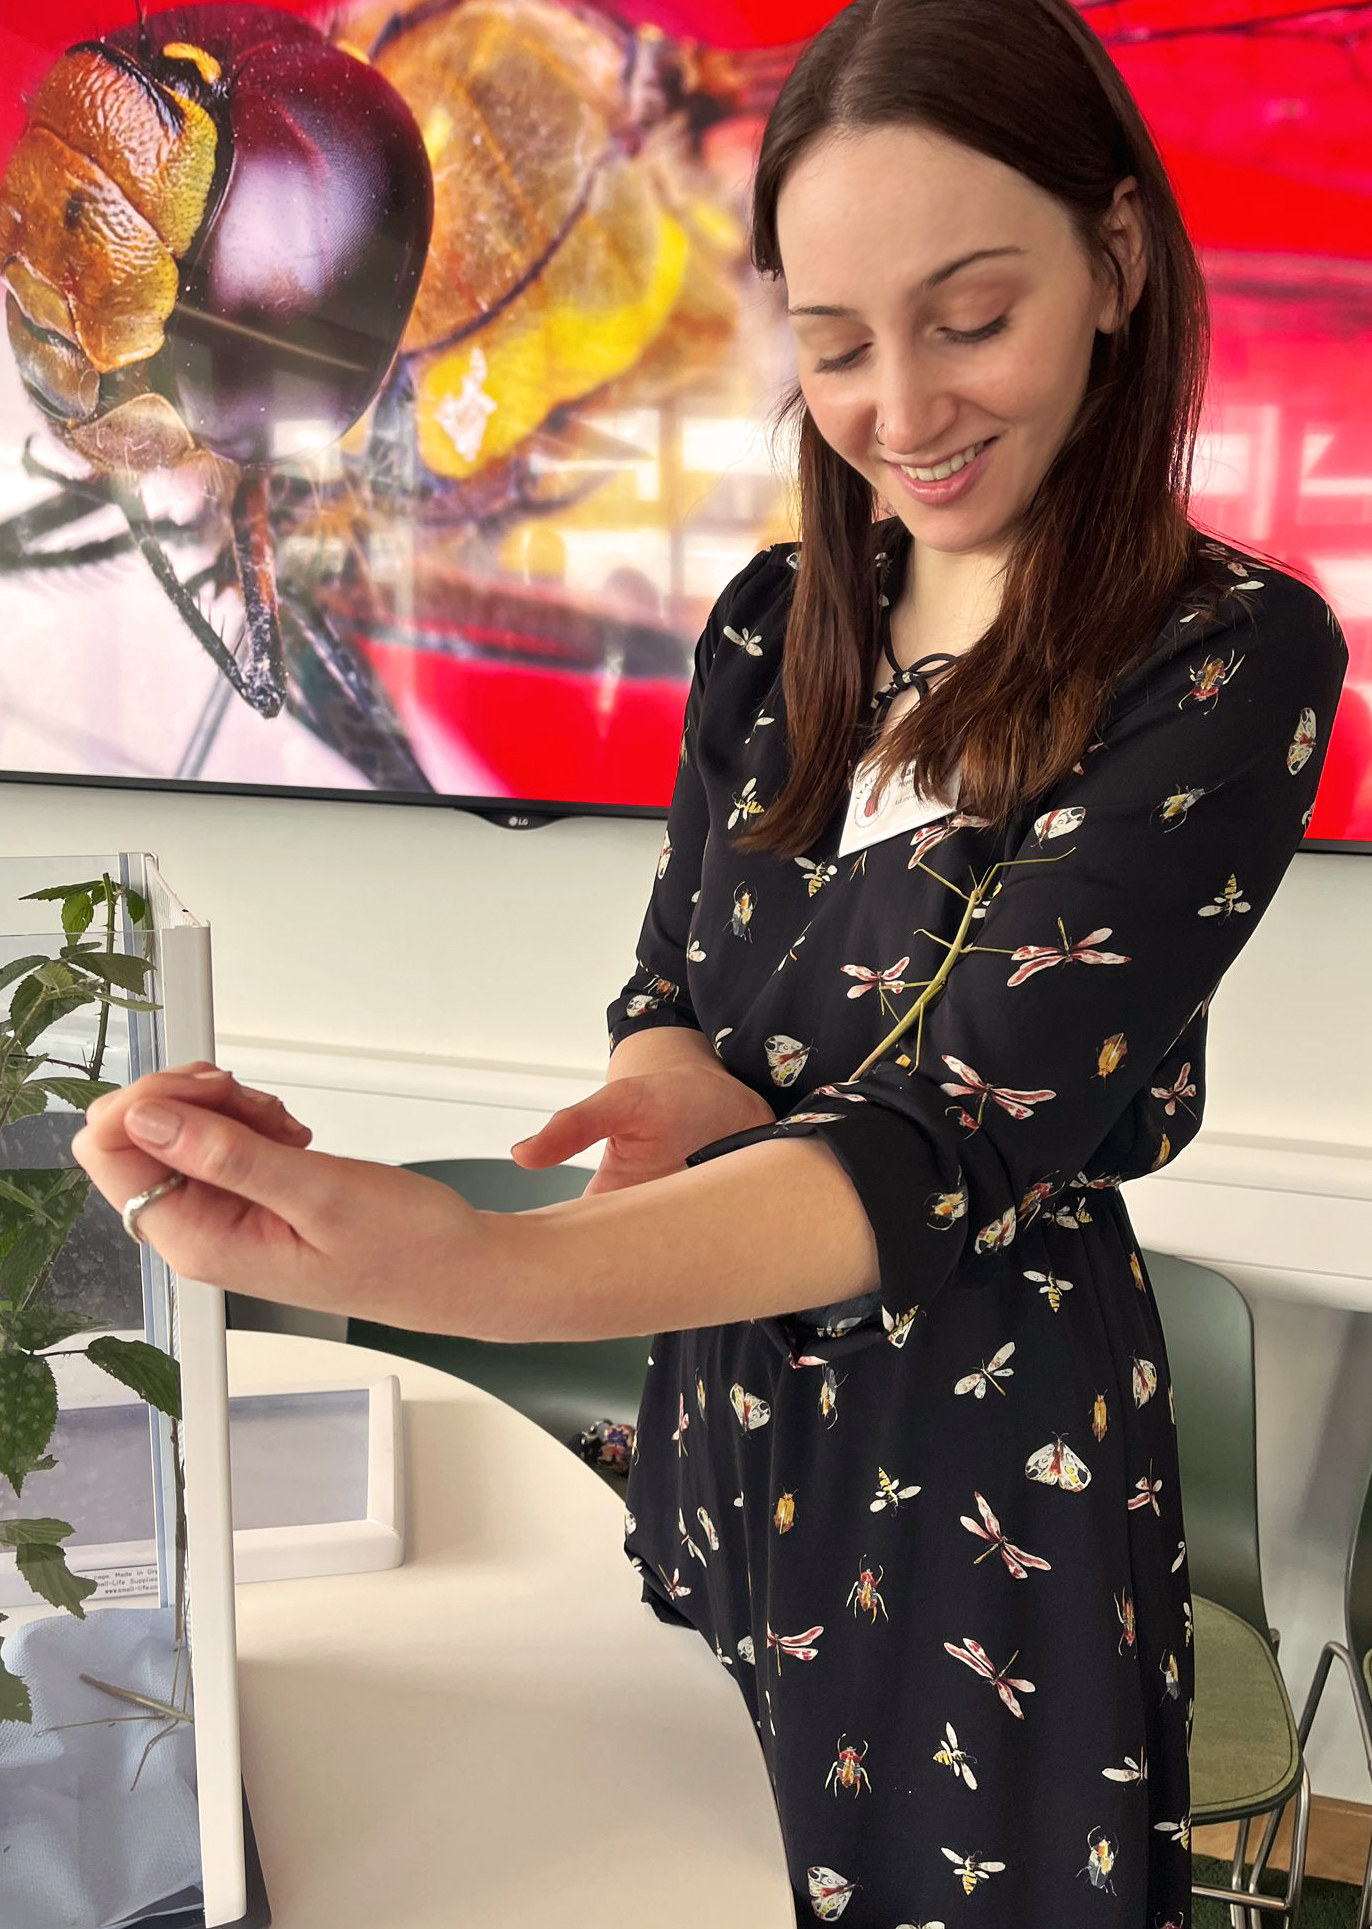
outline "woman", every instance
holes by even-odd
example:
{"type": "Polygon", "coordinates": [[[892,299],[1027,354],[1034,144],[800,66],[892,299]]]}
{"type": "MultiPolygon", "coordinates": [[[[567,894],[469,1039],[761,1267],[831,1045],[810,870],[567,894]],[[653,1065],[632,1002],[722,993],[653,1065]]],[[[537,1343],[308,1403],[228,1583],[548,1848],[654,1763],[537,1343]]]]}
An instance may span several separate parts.
{"type": "Polygon", "coordinates": [[[192,1182],[149,1202],[144,1230],[176,1268],[231,1289],[499,1340],[656,1333],[628,1499],[627,1544],[655,1610],[702,1633],[747,1697],[773,1779],[800,1917],[881,1926],[976,1916],[985,1929],[1186,1923],[1190,1886],[1187,1750],[1193,1676],[1186,1555],[1165,1344],[1118,1184],[1167,1163],[1199,1126],[1206,1014],[1215,989],[1275,891],[1308,821],[1347,656],[1336,622],[1313,590],[1189,527],[1185,501],[1205,363],[1204,288],[1161,163],[1118,73],[1067,0],[857,0],[806,47],[769,120],[756,176],[753,248],[760,270],[783,277],[798,348],[801,544],[764,550],[724,592],[698,645],[679,775],[633,980],[611,1007],[610,1082],[522,1149],[531,1166],[609,1139],[587,1198],[532,1215],[484,1215],[415,1175],[306,1152],[307,1133],[206,1067],[158,1075],[92,1105],[77,1156],[117,1206],[174,1172],[192,1182]],[[136,1121],[151,1095],[174,1135],[161,1141],[136,1121]]]}

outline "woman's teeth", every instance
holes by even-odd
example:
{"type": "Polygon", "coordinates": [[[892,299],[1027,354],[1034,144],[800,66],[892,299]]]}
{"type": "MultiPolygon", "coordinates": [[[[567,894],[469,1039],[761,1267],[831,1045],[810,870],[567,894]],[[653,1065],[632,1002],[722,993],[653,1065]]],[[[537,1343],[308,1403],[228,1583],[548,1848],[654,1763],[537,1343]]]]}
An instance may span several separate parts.
{"type": "Polygon", "coordinates": [[[988,438],[932,468],[915,468],[898,465],[907,476],[922,482],[942,481],[957,473],[974,459],[987,444],[988,438]]]}

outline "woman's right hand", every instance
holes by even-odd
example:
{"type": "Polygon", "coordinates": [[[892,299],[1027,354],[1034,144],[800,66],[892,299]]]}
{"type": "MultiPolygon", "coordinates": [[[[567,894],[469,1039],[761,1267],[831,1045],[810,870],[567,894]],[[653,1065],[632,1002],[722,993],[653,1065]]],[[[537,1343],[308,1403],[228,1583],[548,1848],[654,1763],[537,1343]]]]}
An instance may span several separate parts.
{"type": "Polygon", "coordinates": [[[526,1169],[557,1165],[602,1139],[607,1142],[599,1167],[586,1188],[586,1195],[619,1189],[685,1169],[687,1155],[716,1139],[775,1121],[776,1113],[755,1091],[722,1069],[692,1066],[617,1077],[577,1104],[558,1110],[537,1133],[511,1147],[511,1156],[526,1169]]]}

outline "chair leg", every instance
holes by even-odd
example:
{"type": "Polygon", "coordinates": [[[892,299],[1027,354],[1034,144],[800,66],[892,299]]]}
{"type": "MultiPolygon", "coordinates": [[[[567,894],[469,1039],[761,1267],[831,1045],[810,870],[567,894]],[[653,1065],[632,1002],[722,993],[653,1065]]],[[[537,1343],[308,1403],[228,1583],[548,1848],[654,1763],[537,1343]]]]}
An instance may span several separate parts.
{"type": "MultiPolygon", "coordinates": [[[[1327,1643],[1321,1654],[1303,1710],[1298,1723],[1298,1740],[1303,1755],[1335,1654],[1339,1651],[1336,1643],[1327,1643]]],[[[1265,1869],[1284,1810],[1273,1811],[1268,1819],[1259,1846],[1254,1865],[1254,1881],[1265,1869]]]]}
{"type": "MultiPolygon", "coordinates": [[[[1231,1868],[1231,1888],[1239,1894],[1244,1890],[1244,1872],[1250,1823],[1250,1818],[1244,1818],[1238,1825],[1233,1862],[1231,1868]]],[[[1231,1929],[1253,1929],[1252,1912],[1236,1901],[1229,1908],[1231,1929]]]]}

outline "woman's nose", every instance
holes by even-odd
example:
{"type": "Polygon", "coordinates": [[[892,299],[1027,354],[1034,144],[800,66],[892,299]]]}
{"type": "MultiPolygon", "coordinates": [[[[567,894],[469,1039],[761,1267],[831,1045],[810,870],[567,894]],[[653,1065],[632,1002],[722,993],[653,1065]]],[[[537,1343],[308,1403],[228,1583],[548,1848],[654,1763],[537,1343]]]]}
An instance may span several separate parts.
{"type": "Polygon", "coordinates": [[[957,419],[958,402],[930,379],[930,371],[918,367],[913,361],[906,361],[875,389],[873,422],[874,440],[892,456],[905,461],[921,462],[942,452],[957,419]]]}

